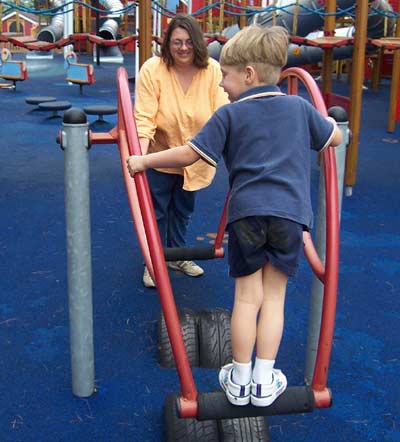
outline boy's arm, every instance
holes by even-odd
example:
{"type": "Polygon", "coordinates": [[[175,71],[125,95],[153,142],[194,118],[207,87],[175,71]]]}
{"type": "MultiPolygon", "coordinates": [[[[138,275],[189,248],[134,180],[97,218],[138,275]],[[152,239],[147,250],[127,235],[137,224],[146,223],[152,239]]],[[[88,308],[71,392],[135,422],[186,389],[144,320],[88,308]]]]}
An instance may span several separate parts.
{"type": "Polygon", "coordinates": [[[163,151],[142,156],[135,156],[135,155],[128,157],[127,162],[128,171],[132,177],[137,173],[150,168],[172,168],[188,166],[192,164],[200,158],[200,155],[188,145],[181,146],[163,151]]]}
{"type": "Polygon", "coordinates": [[[333,146],[337,146],[341,144],[342,140],[342,133],[338,126],[335,119],[329,116],[325,118],[334,124],[335,129],[330,141],[330,145],[333,146]]]}

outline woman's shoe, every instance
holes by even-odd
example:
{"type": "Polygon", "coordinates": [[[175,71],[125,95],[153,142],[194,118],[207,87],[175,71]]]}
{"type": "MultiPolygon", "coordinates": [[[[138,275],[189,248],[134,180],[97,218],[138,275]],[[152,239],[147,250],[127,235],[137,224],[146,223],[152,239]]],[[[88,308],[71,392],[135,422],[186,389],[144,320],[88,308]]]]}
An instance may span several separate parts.
{"type": "Polygon", "coordinates": [[[145,287],[150,288],[155,288],[156,286],[151,276],[147,267],[146,265],[144,268],[143,279],[143,283],[145,287]]]}
{"type": "Polygon", "coordinates": [[[167,264],[169,268],[180,271],[189,276],[191,276],[195,277],[200,276],[204,274],[204,270],[202,268],[192,261],[171,261],[167,263],[167,264]]]}

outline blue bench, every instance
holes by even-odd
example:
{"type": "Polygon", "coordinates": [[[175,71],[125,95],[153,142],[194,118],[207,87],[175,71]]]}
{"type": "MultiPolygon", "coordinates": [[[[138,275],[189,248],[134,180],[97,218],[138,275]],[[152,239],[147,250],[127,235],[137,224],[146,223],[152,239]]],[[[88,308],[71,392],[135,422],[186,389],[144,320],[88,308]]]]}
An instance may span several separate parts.
{"type": "Polygon", "coordinates": [[[71,83],[79,85],[80,89],[80,94],[82,95],[84,85],[92,85],[95,81],[93,65],[89,64],[76,63],[77,56],[72,52],[66,55],[66,60],[68,65],[67,68],[67,76],[66,80],[71,83]]]}
{"type": "Polygon", "coordinates": [[[12,81],[14,90],[16,89],[16,81],[23,81],[28,78],[28,74],[25,61],[18,61],[10,60],[8,61],[3,61],[3,62],[0,68],[0,78],[12,81]]]}

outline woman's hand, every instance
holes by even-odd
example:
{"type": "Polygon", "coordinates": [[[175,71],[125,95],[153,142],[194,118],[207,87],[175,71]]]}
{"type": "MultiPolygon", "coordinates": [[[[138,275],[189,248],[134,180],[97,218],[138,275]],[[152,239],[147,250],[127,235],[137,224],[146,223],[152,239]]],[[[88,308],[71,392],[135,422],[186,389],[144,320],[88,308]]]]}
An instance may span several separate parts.
{"type": "Polygon", "coordinates": [[[138,156],[134,155],[129,157],[126,159],[128,170],[132,178],[137,173],[145,170],[146,169],[144,163],[144,156],[138,156]]]}

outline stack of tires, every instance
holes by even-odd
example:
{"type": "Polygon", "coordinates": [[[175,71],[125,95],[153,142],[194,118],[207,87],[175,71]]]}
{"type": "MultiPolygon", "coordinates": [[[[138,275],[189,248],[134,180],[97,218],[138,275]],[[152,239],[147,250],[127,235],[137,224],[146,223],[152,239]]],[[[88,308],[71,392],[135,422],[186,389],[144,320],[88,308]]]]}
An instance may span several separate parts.
{"type": "MultiPolygon", "coordinates": [[[[166,399],[164,406],[164,414],[166,438],[167,442],[250,442],[269,442],[268,426],[264,417],[253,417],[232,419],[199,421],[195,419],[180,419],[176,405],[180,393],[172,393],[166,399]]],[[[188,357],[191,367],[213,368],[218,369],[232,360],[232,355],[230,333],[230,311],[223,309],[206,310],[196,314],[191,309],[182,309],[178,311],[182,333],[188,357]]],[[[162,367],[169,368],[176,367],[163,315],[161,313],[158,323],[158,334],[159,362],[162,367]]]]}

